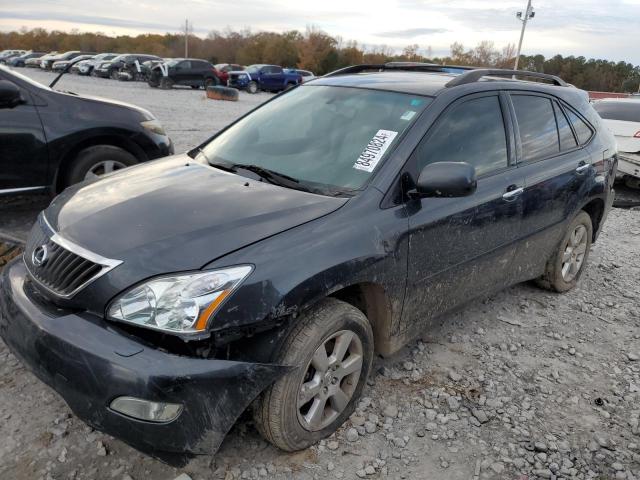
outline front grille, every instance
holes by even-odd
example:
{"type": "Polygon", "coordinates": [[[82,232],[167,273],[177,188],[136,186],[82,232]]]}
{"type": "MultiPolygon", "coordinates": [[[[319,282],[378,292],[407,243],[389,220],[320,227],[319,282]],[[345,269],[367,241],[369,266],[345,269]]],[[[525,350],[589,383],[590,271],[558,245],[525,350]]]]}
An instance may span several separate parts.
{"type": "Polygon", "coordinates": [[[109,264],[109,260],[99,263],[91,260],[61,245],[60,239],[47,230],[48,225],[41,218],[34,226],[28,239],[24,255],[24,261],[28,271],[35,281],[52,293],[60,297],[69,298],[89,283],[115,266],[109,264]]]}

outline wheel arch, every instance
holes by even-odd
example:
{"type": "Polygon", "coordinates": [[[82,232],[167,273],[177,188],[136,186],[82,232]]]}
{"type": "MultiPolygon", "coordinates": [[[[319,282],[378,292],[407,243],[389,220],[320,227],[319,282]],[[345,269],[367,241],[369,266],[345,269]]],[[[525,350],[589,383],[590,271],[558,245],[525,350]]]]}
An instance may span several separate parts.
{"type": "Polygon", "coordinates": [[[581,210],[585,211],[591,218],[593,228],[592,241],[595,242],[598,236],[605,210],[605,203],[603,199],[599,198],[594,198],[582,206],[581,210]]]}
{"type": "Polygon", "coordinates": [[[388,355],[397,349],[391,346],[392,318],[392,310],[390,300],[383,286],[379,284],[370,282],[363,282],[351,285],[332,292],[327,296],[339,299],[350,304],[361,311],[367,318],[371,324],[374,335],[374,340],[375,352],[384,355],[388,355]]]}
{"type": "Polygon", "coordinates": [[[106,134],[104,135],[98,135],[83,139],[72,145],[62,156],[55,171],[53,182],[54,193],[59,193],[63,190],[65,176],[76,157],[83,150],[90,147],[101,145],[113,146],[121,148],[134,156],[141,162],[149,160],[143,149],[130,139],[116,134],[106,134]]]}

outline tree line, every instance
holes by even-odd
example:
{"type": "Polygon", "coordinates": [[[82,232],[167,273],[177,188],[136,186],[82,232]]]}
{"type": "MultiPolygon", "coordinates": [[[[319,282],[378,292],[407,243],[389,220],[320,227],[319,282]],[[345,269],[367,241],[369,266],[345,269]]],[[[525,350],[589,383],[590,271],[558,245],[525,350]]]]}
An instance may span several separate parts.
{"type": "MultiPolygon", "coordinates": [[[[334,37],[314,27],[309,27],[304,33],[295,30],[282,33],[241,31],[212,31],[204,38],[192,34],[189,38],[189,57],[206,59],[214,63],[237,63],[245,65],[256,63],[267,63],[310,70],[319,75],[350,65],[366,63],[376,64],[394,61],[411,61],[453,65],[467,65],[506,68],[512,68],[515,57],[514,44],[498,50],[490,40],[481,42],[469,51],[460,43],[451,44],[450,55],[443,57],[434,57],[431,48],[421,49],[418,44],[409,45],[400,52],[385,46],[366,48],[353,41],[344,42],[340,37],[334,37]]],[[[23,28],[18,31],[0,32],[0,49],[20,48],[38,51],[58,51],[77,50],[97,52],[147,53],[174,58],[184,56],[184,35],[172,33],[110,36],[100,33],[49,31],[41,28],[29,29],[23,28]]],[[[602,59],[556,55],[549,58],[539,55],[521,55],[520,69],[557,75],[578,87],[588,90],[619,92],[636,92],[640,87],[640,67],[627,62],[613,62],[602,59]]]]}

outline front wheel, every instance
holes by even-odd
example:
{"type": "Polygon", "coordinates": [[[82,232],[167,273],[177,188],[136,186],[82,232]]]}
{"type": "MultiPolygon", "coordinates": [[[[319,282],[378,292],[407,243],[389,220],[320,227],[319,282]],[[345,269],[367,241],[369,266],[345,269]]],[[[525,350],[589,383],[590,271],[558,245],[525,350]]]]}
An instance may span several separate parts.
{"type": "Polygon", "coordinates": [[[335,432],[354,410],[371,369],[374,349],[373,333],[369,322],[362,312],[348,303],[332,298],[327,298],[301,317],[280,348],[276,363],[299,367],[269,387],[256,402],[253,412],[257,428],[265,439],[286,452],[304,449],[335,432]]]}
{"type": "Polygon", "coordinates": [[[81,151],[71,165],[66,176],[65,187],[86,180],[93,179],[138,163],[137,158],[128,152],[118,147],[110,145],[97,145],[85,149],[81,151]]]}
{"type": "Polygon", "coordinates": [[[251,94],[254,94],[258,93],[259,89],[258,83],[254,81],[250,81],[247,86],[247,92],[251,94]]]}
{"type": "Polygon", "coordinates": [[[557,250],[547,264],[545,274],[537,280],[538,285],[544,288],[558,292],[565,292],[575,287],[585,268],[592,242],[593,234],[593,225],[590,215],[582,210],[570,224],[557,250]]]}

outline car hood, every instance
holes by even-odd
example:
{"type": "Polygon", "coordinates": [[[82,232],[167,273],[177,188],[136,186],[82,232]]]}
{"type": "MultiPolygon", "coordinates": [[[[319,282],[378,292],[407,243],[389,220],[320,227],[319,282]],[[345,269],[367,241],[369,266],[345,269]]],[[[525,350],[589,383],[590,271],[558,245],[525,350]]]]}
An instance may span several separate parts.
{"type": "Polygon", "coordinates": [[[184,154],[137,166],[90,183],[85,183],[69,188],[56,198],[45,212],[45,219],[61,237],[99,255],[125,263],[116,270],[129,269],[132,277],[144,278],[156,274],[201,268],[208,263],[226,254],[278,233],[333,212],[346,203],[347,199],[323,196],[273,185],[226,172],[197,162],[184,154]]]}
{"type": "Polygon", "coordinates": [[[104,104],[108,104],[119,107],[123,107],[137,112],[141,115],[147,120],[151,120],[155,119],[152,113],[145,109],[136,105],[112,99],[88,95],[83,94],[79,94],[56,90],[55,92],[59,94],[69,95],[76,99],[81,101],[85,101],[98,102],[104,104]]]}

